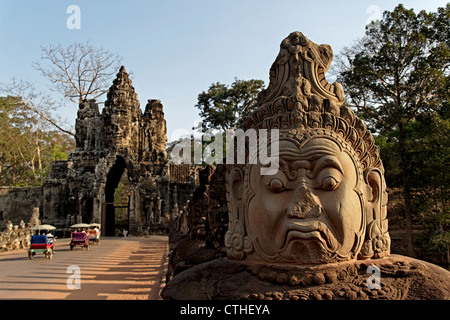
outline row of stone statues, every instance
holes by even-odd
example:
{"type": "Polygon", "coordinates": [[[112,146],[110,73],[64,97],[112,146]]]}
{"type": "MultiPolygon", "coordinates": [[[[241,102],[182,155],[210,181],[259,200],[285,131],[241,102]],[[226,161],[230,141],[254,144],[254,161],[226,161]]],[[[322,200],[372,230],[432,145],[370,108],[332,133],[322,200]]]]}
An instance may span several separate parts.
{"type": "Polygon", "coordinates": [[[24,220],[21,220],[19,225],[13,225],[10,219],[7,223],[5,230],[0,231],[0,251],[10,251],[25,248],[27,248],[29,245],[32,232],[29,227],[25,226],[24,220]]]}
{"type": "Polygon", "coordinates": [[[39,207],[34,207],[33,206],[30,221],[26,224],[22,219],[18,225],[13,225],[12,221],[8,220],[6,224],[6,228],[2,231],[0,231],[0,251],[8,251],[20,249],[28,247],[30,242],[31,236],[33,234],[32,227],[37,226],[41,224],[41,220],[39,218],[39,207]]]}
{"type": "MultiPolygon", "coordinates": [[[[299,32],[293,32],[280,44],[280,51],[271,68],[269,86],[258,95],[258,108],[243,121],[242,131],[257,131],[253,142],[257,145],[265,144],[267,150],[277,151],[278,167],[266,174],[269,164],[246,150],[245,162],[226,164],[226,199],[228,210],[227,230],[223,240],[227,258],[204,257],[207,261],[193,267],[207,248],[208,242],[185,255],[184,270],[172,258],[170,263],[179,266],[161,293],[164,299],[352,299],[450,299],[450,272],[433,264],[403,256],[391,255],[387,215],[387,196],[383,164],[372,134],[365,125],[344,102],[344,93],[341,84],[327,82],[325,74],[330,66],[333,55],[330,45],[317,45],[299,32]],[[276,133],[267,139],[266,129],[276,133]]],[[[186,242],[173,247],[172,253],[175,257],[192,246],[186,242]]],[[[191,213],[190,221],[200,227],[203,217],[191,213]]],[[[198,237],[191,232],[200,229],[191,224],[189,230],[191,239],[198,242],[198,237]]],[[[201,194],[200,209],[208,197],[201,194]]],[[[235,143],[235,160],[240,146],[235,143]]]]}

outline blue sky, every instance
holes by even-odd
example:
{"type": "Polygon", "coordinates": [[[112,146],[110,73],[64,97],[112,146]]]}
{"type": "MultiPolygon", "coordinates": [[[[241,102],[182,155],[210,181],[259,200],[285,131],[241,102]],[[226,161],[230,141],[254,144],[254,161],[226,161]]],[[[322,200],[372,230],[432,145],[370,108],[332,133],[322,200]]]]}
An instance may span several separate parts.
{"type": "MultiPolygon", "coordinates": [[[[313,42],[330,44],[336,54],[345,46],[350,45],[355,39],[364,35],[364,27],[370,18],[401,3],[407,8],[414,8],[416,13],[423,9],[430,12],[445,6],[447,1],[428,0],[402,1],[373,0],[347,1],[259,0],[230,0],[224,1],[208,0],[155,0],[145,1],[133,0],[123,1],[87,0],[0,0],[0,83],[10,83],[12,78],[31,81],[41,90],[49,92],[48,83],[32,66],[32,62],[40,59],[42,46],[89,41],[96,46],[103,47],[121,56],[126,70],[133,73],[133,83],[143,110],[148,99],[160,99],[163,104],[170,142],[180,130],[190,131],[195,121],[199,121],[198,110],[195,106],[198,94],[206,90],[214,82],[231,84],[235,77],[246,80],[253,79],[263,79],[267,86],[270,66],[278,54],[280,42],[292,31],[301,31],[313,42]],[[81,11],[81,29],[68,29],[65,22],[70,15],[66,12],[69,5],[78,5],[81,11]]],[[[59,114],[74,126],[77,106],[68,102],[59,108],[59,114]]]]}

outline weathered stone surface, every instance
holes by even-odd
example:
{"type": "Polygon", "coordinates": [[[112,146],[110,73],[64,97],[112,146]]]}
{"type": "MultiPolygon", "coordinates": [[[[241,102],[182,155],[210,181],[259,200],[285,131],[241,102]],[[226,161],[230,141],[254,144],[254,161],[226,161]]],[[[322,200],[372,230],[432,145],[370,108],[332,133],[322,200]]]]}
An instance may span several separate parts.
{"type": "Polygon", "coordinates": [[[76,139],[76,147],[78,152],[87,151],[100,151],[104,149],[103,125],[98,106],[93,99],[89,101],[84,101],[80,103],[75,126],[76,132],[75,141],[76,139]]]}
{"type": "Polygon", "coordinates": [[[29,221],[32,214],[33,208],[37,207],[42,209],[43,199],[44,196],[43,189],[39,187],[0,187],[0,230],[5,229],[8,221],[11,221],[14,225],[18,225],[21,220],[29,221]]]}
{"type": "MultiPolygon", "coordinates": [[[[29,221],[28,227],[22,219],[19,225],[14,225],[9,219],[6,224],[6,228],[2,231],[0,231],[0,251],[8,251],[20,249],[28,247],[30,242],[32,232],[29,227],[32,226],[40,220],[35,219],[29,221]]],[[[34,214],[39,211],[33,210],[34,214]]]]}
{"type": "Polygon", "coordinates": [[[156,163],[164,163],[167,158],[166,150],[167,140],[166,131],[167,133],[166,122],[164,119],[163,107],[160,100],[153,99],[148,101],[142,118],[143,120],[142,128],[140,133],[142,141],[141,154],[141,158],[145,161],[150,161],[156,163]]]}
{"type": "Polygon", "coordinates": [[[194,266],[226,255],[224,245],[224,235],[226,231],[227,219],[226,199],[224,178],[225,170],[220,164],[217,168],[213,165],[209,165],[204,168],[199,170],[199,186],[194,190],[187,206],[175,215],[171,223],[171,231],[169,235],[169,246],[170,250],[169,263],[167,278],[169,280],[177,274],[194,266]],[[225,208],[216,205],[218,203],[225,204],[225,208]]]}
{"type": "Polygon", "coordinates": [[[121,67],[108,92],[104,108],[101,112],[95,100],[80,102],[75,128],[76,149],[70,153],[68,161],[59,161],[52,163],[50,172],[42,187],[32,188],[0,188],[0,224],[9,219],[16,221],[29,220],[31,207],[39,207],[42,214],[42,220],[57,227],[66,227],[77,221],[89,223],[94,222],[103,224],[102,231],[110,235],[115,235],[115,225],[114,192],[126,170],[129,186],[129,200],[122,206],[128,206],[130,233],[134,234],[165,230],[175,207],[184,206],[197,182],[195,178],[180,179],[176,172],[181,171],[189,173],[195,172],[192,165],[182,165],[179,171],[176,166],[169,166],[166,151],[166,122],[161,101],[154,99],[148,101],[144,112],[141,111],[138,98],[125,67],[121,67]]]}
{"type": "Polygon", "coordinates": [[[401,256],[394,255],[381,259],[373,259],[309,266],[280,265],[259,263],[250,260],[240,261],[225,259],[217,259],[194,267],[177,275],[163,290],[161,295],[164,299],[185,300],[298,300],[411,300],[450,299],[450,285],[448,279],[448,271],[433,264],[423,261],[401,256]],[[380,271],[380,289],[369,289],[368,282],[373,284],[371,268],[378,267],[380,271]]]}
{"type": "Polygon", "coordinates": [[[137,160],[139,151],[140,134],[139,132],[142,113],[139,107],[139,100],[129,77],[124,67],[122,66],[107,94],[107,99],[102,113],[103,119],[104,142],[107,149],[113,151],[122,152],[137,160]]]}
{"type": "Polygon", "coordinates": [[[208,191],[208,207],[206,217],[206,238],[205,242],[209,245],[225,251],[225,235],[228,229],[228,209],[226,201],[226,183],[225,179],[226,173],[226,165],[222,164],[218,164],[210,180],[210,187],[208,191]]]}
{"type": "MultiPolygon", "coordinates": [[[[242,130],[263,129],[249,142],[273,151],[279,150],[277,168],[268,168],[271,164],[256,162],[247,149],[245,164],[231,164],[226,167],[226,193],[229,213],[228,230],[225,235],[227,259],[218,259],[192,267],[176,275],[166,286],[161,296],[166,299],[419,299],[450,299],[450,272],[429,263],[401,256],[390,256],[390,240],[387,217],[387,196],[383,165],[372,135],[363,122],[345,105],[342,87],[337,83],[331,84],[324,78],[333,57],[330,45],[316,45],[299,32],[293,32],[280,44],[280,52],[270,71],[270,85],[258,95],[258,108],[244,120],[242,130]],[[367,281],[378,278],[381,287],[374,290],[367,281]],[[379,270],[381,274],[371,274],[373,270],[379,270]],[[266,139],[265,129],[271,133],[266,139]]],[[[235,139],[235,156],[236,160],[239,140],[235,139]]]]}
{"type": "Polygon", "coordinates": [[[170,235],[171,241],[169,242],[170,250],[168,271],[166,277],[168,281],[181,272],[203,263],[220,258],[225,257],[225,251],[217,249],[213,247],[207,247],[203,241],[196,239],[192,239],[187,236],[180,233],[171,232],[170,235]]]}
{"type": "MultiPolygon", "coordinates": [[[[383,166],[372,135],[363,122],[345,105],[342,87],[337,83],[331,84],[326,81],[325,74],[330,65],[333,54],[330,46],[315,44],[299,32],[293,32],[280,44],[280,52],[270,70],[270,85],[258,95],[258,108],[244,120],[243,129],[274,129],[278,131],[279,167],[270,175],[260,174],[266,166],[262,164],[230,165],[228,169],[227,189],[230,218],[229,229],[226,236],[226,244],[229,257],[237,259],[253,258],[278,263],[282,262],[295,264],[326,263],[362,258],[381,257],[389,255],[390,239],[387,229],[386,207],[387,197],[383,166]]],[[[273,144],[267,140],[268,148],[273,144]]]]}
{"type": "MultiPolygon", "coordinates": [[[[171,174],[166,153],[166,122],[161,101],[154,99],[148,101],[144,112],[141,111],[138,98],[131,81],[124,67],[121,68],[108,92],[104,108],[100,114],[96,101],[85,101],[80,104],[76,125],[76,149],[70,154],[66,174],[63,169],[63,164],[54,167],[61,173],[51,173],[53,180],[46,181],[46,185],[53,181],[55,193],[67,186],[70,191],[68,197],[73,209],[65,214],[80,217],[82,221],[104,223],[102,230],[110,235],[114,235],[114,193],[124,172],[126,171],[130,186],[128,208],[131,235],[166,228],[174,207],[178,200],[173,195],[179,181],[171,178],[171,174]]],[[[195,180],[181,182],[195,185],[195,180]]]]}
{"type": "Polygon", "coordinates": [[[187,212],[186,210],[189,233],[190,238],[195,238],[201,240],[205,240],[206,236],[205,224],[206,222],[206,215],[208,211],[208,194],[210,187],[211,182],[211,178],[215,170],[215,166],[211,165],[207,165],[204,169],[200,170],[199,175],[200,184],[194,192],[192,197],[187,207],[187,212]]]}

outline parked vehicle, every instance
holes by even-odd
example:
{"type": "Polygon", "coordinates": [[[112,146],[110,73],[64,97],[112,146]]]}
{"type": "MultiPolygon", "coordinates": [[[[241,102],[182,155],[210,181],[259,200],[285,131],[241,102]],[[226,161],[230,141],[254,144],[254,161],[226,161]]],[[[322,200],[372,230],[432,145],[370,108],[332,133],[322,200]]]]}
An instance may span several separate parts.
{"type": "Polygon", "coordinates": [[[76,246],[80,246],[83,249],[89,250],[89,237],[87,233],[85,232],[73,232],[72,235],[70,245],[70,250],[74,250],[72,249],[76,246]]]}
{"type": "Polygon", "coordinates": [[[30,260],[32,260],[36,253],[39,252],[45,253],[44,254],[47,259],[52,259],[54,251],[54,240],[52,235],[50,234],[45,234],[43,235],[32,235],[31,238],[30,243],[30,247],[28,250],[28,256],[30,260]]]}
{"type": "Polygon", "coordinates": [[[89,236],[89,242],[92,242],[98,245],[100,244],[100,232],[99,230],[95,228],[96,229],[91,229],[87,232],[89,236]]]}

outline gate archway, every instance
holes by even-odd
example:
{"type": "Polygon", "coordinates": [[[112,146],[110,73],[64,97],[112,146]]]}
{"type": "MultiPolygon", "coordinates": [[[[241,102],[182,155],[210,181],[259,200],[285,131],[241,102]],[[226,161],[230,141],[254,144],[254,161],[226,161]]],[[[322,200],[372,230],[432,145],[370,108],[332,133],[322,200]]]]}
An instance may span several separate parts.
{"type": "Polygon", "coordinates": [[[127,209],[127,219],[126,225],[122,225],[122,227],[126,227],[124,228],[129,231],[129,204],[116,204],[113,202],[104,202],[103,205],[102,212],[102,216],[105,217],[104,222],[105,227],[104,230],[104,236],[113,236],[117,234],[115,234],[116,224],[116,209],[127,209]]]}
{"type": "Polygon", "coordinates": [[[115,204],[115,200],[114,196],[117,188],[122,177],[126,169],[126,163],[124,158],[118,155],[113,165],[110,169],[107,176],[105,188],[105,201],[102,208],[102,223],[105,236],[114,236],[116,233],[116,208],[127,208],[128,231],[129,229],[129,204],[115,204]]]}

